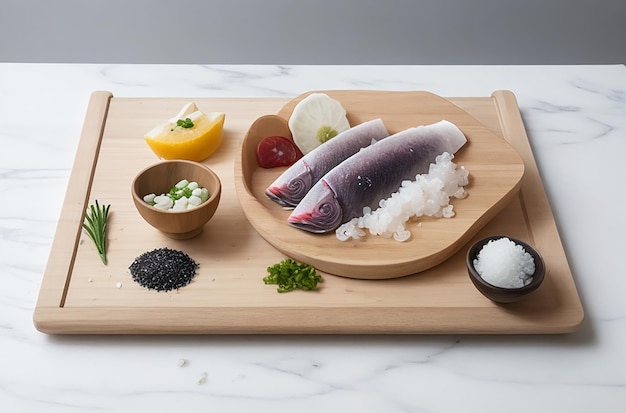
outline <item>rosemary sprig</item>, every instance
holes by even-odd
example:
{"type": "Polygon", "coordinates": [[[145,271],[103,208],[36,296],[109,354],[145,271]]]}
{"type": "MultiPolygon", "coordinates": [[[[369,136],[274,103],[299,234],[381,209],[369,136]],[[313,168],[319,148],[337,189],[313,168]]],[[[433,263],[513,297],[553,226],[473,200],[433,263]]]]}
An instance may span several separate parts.
{"type": "Polygon", "coordinates": [[[95,245],[104,265],[107,265],[106,250],[106,227],[110,205],[106,205],[100,206],[97,200],[95,200],[95,207],[92,203],[86,213],[84,222],[82,226],[95,245]]]}

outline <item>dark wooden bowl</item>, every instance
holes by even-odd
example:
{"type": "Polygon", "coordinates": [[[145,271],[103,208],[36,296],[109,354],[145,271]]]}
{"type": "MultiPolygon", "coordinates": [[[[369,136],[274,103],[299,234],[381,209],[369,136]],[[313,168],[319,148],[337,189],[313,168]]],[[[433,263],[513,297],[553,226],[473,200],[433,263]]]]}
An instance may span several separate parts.
{"type": "Polygon", "coordinates": [[[531,283],[522,287],[516,288],[505,288],[492,285],[483,279],[476,270],[473,263],[481,250],[489,241],[506,237],[501,235],[487,237],[475,243],[469,248],[466,257],[466,263],[469,276],[474,285],[484,296],[497,303],[510,303],[519,301],[538,289],[545,277],[545,265],[543,260],[539,253],[531,246],[520,240],[508,237],[512,241],[521,246],[533,257],[535,265],[535,270],[531,283]]]}

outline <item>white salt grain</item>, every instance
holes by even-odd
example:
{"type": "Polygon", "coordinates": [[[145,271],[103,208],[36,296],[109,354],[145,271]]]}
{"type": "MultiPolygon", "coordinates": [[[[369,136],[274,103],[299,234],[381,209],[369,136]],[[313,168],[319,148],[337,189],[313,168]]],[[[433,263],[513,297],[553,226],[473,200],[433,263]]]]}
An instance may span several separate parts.
{"type": "Polygon", "coordinates": [[[482,248],[477,257],[473,262],[475,269],[485,281],[495,286],[505,288],[518,288],[527,285],[532,281],[535,270],[534,258],[521,246],[517,244],[508,238],[504,237],[499,239],[490,241],[482,248]]]}
{"type": "Polygon", "coordinates": [[[203,372],[200,378],[198,379],[197,384],[200,385],[205,384],[207,380],[208,376],[208,374],[207,372],[203,372]]]}

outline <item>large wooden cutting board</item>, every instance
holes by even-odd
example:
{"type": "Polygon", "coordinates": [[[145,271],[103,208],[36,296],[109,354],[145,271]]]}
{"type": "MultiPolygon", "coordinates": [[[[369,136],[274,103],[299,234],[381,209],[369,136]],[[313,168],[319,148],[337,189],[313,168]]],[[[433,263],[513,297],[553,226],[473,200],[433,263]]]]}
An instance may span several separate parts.
{"type": "Polygon", "coordinates": [[[497,136],[509,142],[522,157],[525,169],[519,192],[467,243],[487,235],[502,234],[521,239],[535,246],[543,254],[548,271],[545,282],[537,292],[524,301],[508,305],[497,305],[483,297],[469,281],[464,265],[464,246],[442,263],[418,274],[387,280],[353,279],[322,273],[324,280],[318,291],[279,294],[274,287],[262,283],[267,267],[283,259],[284,255],[262,238],[245,217],[235,191],[234,164],[240,153],[242,140],[254,120],[263,115],[278,113],[290,99],[279,98],[255,99],[219,98],[116,98],[107,92],[95,92],[89,104],[75,162],[34,314],[35,325],[40,331],[53,334],[194,333],[488,333],[515,334],[562,333],[574,331],[582,322],[583,311],[513,94],[506,91],[497,91],[490,97],[446,98],[467,112],[497,136]],[[221,148],[205,162],[220,175],[223,185],[222,201],[213,220],[206,225],[202,234],[191,240],[172,240],[159,233],[143,221],[133,206],[130,194],[130,183],[139,170],[158,161],[143,141],[143,134],[164,119],[168,119],[190,100],[194,100],[203,111],[226,111],[225,138],[221,148]],[[178,291],[165,293],[146,290],[133,282],[128,269],[134,258],[146,251],[161,247],[183,250],[201,264],[194,282],[178,291]],[[102,265],[93,245],[81,230],[85,207],[95,199],[112,205],[108,233],[108,266],[102,265]]]}

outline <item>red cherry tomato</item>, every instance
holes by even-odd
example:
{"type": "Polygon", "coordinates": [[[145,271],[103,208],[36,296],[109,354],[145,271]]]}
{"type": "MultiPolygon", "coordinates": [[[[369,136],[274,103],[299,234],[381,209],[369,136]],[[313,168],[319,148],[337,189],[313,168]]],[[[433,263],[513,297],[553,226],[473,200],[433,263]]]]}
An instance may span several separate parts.
{"type": "Polygon", "coordinates": [[[304,155],[291,140],[281,136],[269,136],[261,140],[257,147],[257,160],[260,166],[264,168],[270,168],[284,166],[289,166],[295,163],[295,162],[304,155]]]}

